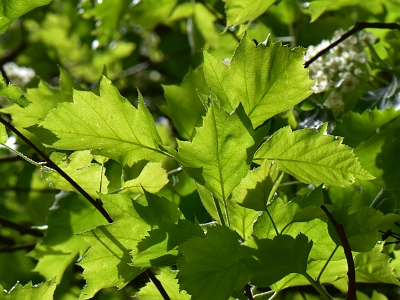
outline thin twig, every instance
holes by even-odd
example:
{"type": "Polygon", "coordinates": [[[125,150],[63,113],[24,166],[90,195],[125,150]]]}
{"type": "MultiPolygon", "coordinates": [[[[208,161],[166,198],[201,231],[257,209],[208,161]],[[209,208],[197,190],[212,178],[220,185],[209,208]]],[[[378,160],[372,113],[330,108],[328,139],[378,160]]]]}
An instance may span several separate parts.
{"type": "Polygon", "coordinates": [[[28,226],[22,225],[14,222],[1,216],[0,217],[0,225],[2,225],[2,226],[14,229],[23,234],[29,234],[38,237],[43,237],[43,233],[39,230],[31,228],[28,226]]]}
{"type": "Polygon", "coordinates": [[[103,207],[102,203],[99,199],[95,200],[78,184],[67,174],[57,165],[42,151],[33,143],[27,138],[17,129],[10,123],[4,119],[5,118],[0,117],[0,122],[4,124],[7,128],[11,130],[27,144],[40,156],[47,162],[47,166],[55,170],[65,179],[83,196],[106,218],[109,223],[114,222],[110,216],[103,207]]]}
{"type": "Polygon", "coordinates": [[[346,300],[352,300],[356,299],[356,279],[354,261],[352,255],[351,249],[347,238],[342,224],[340,224],[335,220],[333,216],[325,206],[321,204],[321,208],[326,214],[333,225],[339,237],[344,250],[348,266],[348,291],[347,295],[346,300]]]}
{"type": "Polygon", "coordinates": [[[24,249],[29,249],[27,250],[33,249],[36,245],[38,243],[34,242],[32,242],[28,243],[20,244],[16,245],[12,245],[0,247],[0,252],[11,252],[24,249]]]}
{"type": "Polygon", "coordinates": [[[357,22],[354,27],[353,27],[345,33],[337,40],[319,52],[306,62],[305,63],[305,68],[306,68],[312,63],[331,49],[338,45],[339,44],[352,35],[356,33],[361,30],[368,28],[383,29],[396,29],[400,30],[400,24],[394,23],[369,22],[357,22]]]}
{"type": "Polygon", "coordinates": [[[171,299],[168,295],[161,283],[155,276],[153,272],[149,269],[148,269],[145,271],[147,275],[154,284],[162,296],[164,300],[169,300],[171,299]]]}

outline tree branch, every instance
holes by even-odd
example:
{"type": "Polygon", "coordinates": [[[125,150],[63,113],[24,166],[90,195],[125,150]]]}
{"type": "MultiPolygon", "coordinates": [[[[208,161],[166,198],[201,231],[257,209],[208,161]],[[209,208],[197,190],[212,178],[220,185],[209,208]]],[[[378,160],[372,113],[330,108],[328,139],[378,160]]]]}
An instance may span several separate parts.
{"type": "Polygon", "coordinates": [[[319,52],[304,64],[305,68],[306,68],[312,63],[320,57],[339,44],[351,36],[359,31],[367,28],[386,29],[395,29],[400,30],[400,24],[394,23],[385,23],[377,22],[373,23],[367,22],[357,22],[354,27],[353,27],[345,33],[337,40],[319,52]]]}
{"type": "Polygon", "coordinates": [[[0,247],[0,252],[11,252],[19,250],[26,249],[30,250],[34,248],[36,244],[36,242],[31,242],[29,243],[20,244],[16,245],[12,245],[0,247]]]}
{"type": "Polygon", "coordinates": [[[164,300],[171,300],[171,299],[168,295],[161,283],[155,276],[153,272],[149,269],[148,269],[145,271],[147,275],[154,284],[162,296],[164,300]]]}
{"type": "Polygon", "coordinates": [[[67,174],[57,165],[42,151],[10,123],[4,119],[5,118],[0,117],[0,122],[4,124],[7,128],[11,130],[27,144],[40,156],[47,162],[47,166],[55,170],[65,179],[83,196],[106,218],[109,223],[113,222],[112,218],[109,215],[104,208],[99,198],[95,200],[78,184],[67,174]]]}
{"type": "Polygon", "coordinates": [[[244,286],[244,295],[250,300],[254,300],[251,289],[251,286],[249,284],[246,284],[245,288],[244,286]]]}
{"type": "Polygon", "coordinates": [[[335,220],[333,216],[325,206],[326,205],[321,205],[321,208],[326,214],[333,225],[339,237],[344,250],[348,266],[348,291],[347,295],[346,300],[352,300],[356,299],[356,283],[355,270],[354,261],[352,255],[351,249],[347,238],[342,224],[340,224],[335,220]]]}
{"type": "Polygon", "coordinates": [[[39,230],[31,228],[28,226],[23,225],[16,223],[1,216],[0,217],[0,225],[2,225],[2,226],[14,229],[23,234],[29,234],[38,237],[42,237],[44,236],[42,232],[39,230]]]}

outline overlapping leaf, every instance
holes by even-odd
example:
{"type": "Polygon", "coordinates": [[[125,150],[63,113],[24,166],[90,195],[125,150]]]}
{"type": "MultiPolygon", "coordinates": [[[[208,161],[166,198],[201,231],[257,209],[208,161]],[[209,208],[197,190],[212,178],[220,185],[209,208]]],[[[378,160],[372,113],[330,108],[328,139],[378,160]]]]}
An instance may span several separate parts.
{"type": "Polygon", "coordinates": [[[197,133],[192,142],[178,142],[179,151],[176,157],[178,161],[184,168],[186,172],[200,184],[208,188],[214,195],[217,198],[224,201],[246,173],[251,162],[252,153],[255,143],[254,133],[250,123],[240,106],[235,113],[229,114],[222,109],[217,104],[212,104],[208,110],[207,114],[203,121],[203,126],[197,130],[197,133]]]}
{"type": "Polygon", "coordinates": [[[162,106],[160,109],[172,119],[181,137],[188,140],[192,139],[195,133],[195,128],[201,125],[202,116],[205,115],[205,109],[200,100],[197,91],[207,94],[209,88],[204,78],[203,69],[199,68],[195,70],[190,70],[183,80],[180,86],[170,85],[171,86],[164,85],[163,87],[165,96],[167,100],[167,106],[162,106]]]}
{"type": "Polygon", "coordinates": [[[228,228],[220,226],[216,226],[208,228],[206,238],[199,237],[191,238],[180,246],[179,250],[185,258],[178,260],[178,266],[179,272],[177,277],[181,288],[185,290],[191,295],[193,299],[202,300],[214,299],[217,300],[227,300],[232,293],[236,289],[241,291],[250,278],[251,274],[241,261],[238,242],[239,236],[228,228]]]}
{"type": "Polygon", "coordinates": [[[375,178],[362,168],[351,148],[341,143],[343,139],[325,134],[327,124],[325,124],[317,130],[311,129],[303,129],[292,132],[289,126],[283,128],[278,131],[260,147],[255,156],[255,161],[261,161],[265,159],[277,160],[279,169],[296,177],[298,180],[316,185],[325,184],[329,185],[344,186],[351,184],[357,179],[369,180],[375,178]]]}
{"type": "Polygon", "coordinates": [[[27,99],[26,98],[21,89],[17,86],[13,84],[10,84],[6,85],[4,81],[4,79],[0,74],[0,95],[7,97],[10,100],[17,104],[21,107],[25,107],[29,105],[31,102],[27,99]]]}
{"type": "Polygon", "coordinates": [[[36,245],[35,249],[28,254],[39,261],[34,270],[42,275],[47,279],[57,277],[57,283],[60,283],[66,268],[72,264],[76,260],[78,255],[82,256],[88,247],[84,240],[75,234],[91,229],[106,222],[103,216],[91,205],[84,199],[79,197],[75,194],[70,194],[65,197],[59,195],[48,217],[48,229],[44,239],[40,244],[36,245]]]}
{"type": "Polygon", "coordinates": [[[146,107],[142,97],[139,93],[139,104],[137,109],[121,96],[118,91],[104,76],[100,83],[100,96],[95,95],[94,93],[74,90],[74,103],[61,103],[55,109],[51,110],[44,120],[40,123],[39,127],[30,129],[46,144],[59,149],[70,150],[84,150],[93,149],[92,153],[109,157],[129,166],[138,161],[144,159],[150,159],[159,152],[158,147],[161,141],[156,129],[154,121],[146,107]]]}
{"type": "Polygon", "coordinates": [[[79,235],[86,241],[90,248],[79,264],[84,268],[83,276],[87,282],[80,295],[80,299],[89,299],[93,297],[96,292],[103,288],[116,286],[122,288],[138,275],[146,269],[130,266],[131,258],[130,253],[142,239],[146,236],[148,231],[156,227],[163,222],[175,223],[181,215],[176,205],[166,199],[151,194],[145,193],[148,206],[144,206],[140,205],[123,195],[103,195],[101,198],[107,211],[114,221],[112,224],[98,227],[96,229],[83,233],[79,235]]]}
{"type": "Polygon", "coordinates": [[[309,80],[308,70],[304,68],[303,63],[304,49],[300,48],[291,49],[279,43],[269,43],[256,45],[245,35],[237,48],[229,66],[218,60],[204,51],[204,69],[206,81],[218,98],[219,105],[229,112],[233,111],[241,102],[255,129],[271,117],[292,107],[309,96],[313,92],[309,89],[313,82],[309,80]]]}

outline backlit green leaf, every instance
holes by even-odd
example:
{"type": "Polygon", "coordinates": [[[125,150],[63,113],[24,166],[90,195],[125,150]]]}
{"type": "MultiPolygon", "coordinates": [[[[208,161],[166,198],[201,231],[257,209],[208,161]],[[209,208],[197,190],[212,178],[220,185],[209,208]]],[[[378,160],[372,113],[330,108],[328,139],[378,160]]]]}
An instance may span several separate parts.
{"type": "Polygon", "coordinates": [[[0,0],[0,34],[6,31],[6,30],[12,22],[33,9],[37,7],[43,6],[49,4],[52,0],[15,0],[11,1],[5,0],[0,0]]]}
{"type": "Polygon", "coordinates": [[[55,278],[37,285],[32,285],[32,281],[23,286],[19,282],[8,291],[4,290],[0,284],[0,299],[7,300],[35,300],[39,299],[44,300],[53,300],[53,296],[56,286],[56,280],[55,278]]]}
{"type": "MultiPolygon", "coordinates": [[[[105,169],[100,165],[96,163],[92,163],[93,159],[93,155],[88,150],[84,151],[79,151],[75,152],[68,157],[64,153],[53,152],[49,158],[55,163],[86,191],[94,198],[98,197],[98,192],[107,193],[107,186],[109,182],[105,176],[105,169]]],[[[50,186],[65,191],[76,191],[59,173],[54,170],[50,171],[47,169],[42,169],[42,177],[49,182],[50,186]]]]}
{"type": "Polygon", "coordinates": [[[325,184],[330,185],[345,186],[353,183],[355,179],[369,180],[375,178],[362,168],[351,148],[342,144],[343,138],[339,138],[325,134],[327,124],[325,124],[318,129],[306,129],[298,130],[293,132],[289,126],[285,127],[274,133],[259,149],[255,155],[255,160],[260,162],[265,159],[277,160],[279,169],[294,176],[300,181],[316,185],[325,184]]]}
{"type": "Polygon", "coordinates": [[[92,150],[92,154],[106,156],[127,165],[131,165],[136,162],[143,159],[151,159],[155,154],[160,152],[157,145],[161,144],[161,140],[157,132],[154,121],[146,107],[142,97],[139,93],[139,105],[138,110],[122,97],[109,80],[103,77],[100,84],[100,97],[90,92],[74,90],[74,103],[61,103],[55,109],[51,110],[39,127],[31,130],[48,145],[62,150],[92,150]]]}
{"type": "Polygon", "coordinates": [[[10,100],[17,104],[21,107],[26,107],[27,105],[28,107],[31,102],[27,99],[26,98],[22,90],[17,86],[13,84],[10,84],[6,85],[2,76],[0,74],[0,95],[7,97],[10,100]]]}
{"type": "Polygon", "coordinates": [[[207,114],[203,121],[203,126],[197,130],[197,133],[192,142],[184,142],[178,141],[179,152],[176,156],[179,163],[183,166],[185,171],[200,184],[208,188],[214,195],[217,198],[224,201],[230,194],[246,173],[251,162],[252,153],[255,142],[254,139],[254,132],[248,119],[240,107],[235,113],[229,114],[223,110],[216,104],[212,104],[208,110],[207,114]]]}
{"type": "Polygon", "coordinates": [[[179,249],[184,258],[178,260],[178,266],[179,272],[177,276],[181,289],[185,290],[191,295],[193,299],[202,300],[207,300],[211,299],[220,300],[227,300],[232,293],[236,289],[241,291],[250,278],[251,274],[241,261],[238,241],[240,237],[235,233],[226,227],[218,226],[214,227],[209,227],[205,238],[198,237],[192,238],[181,245],[179,249]]]}
{"type": "Polygon", "coordinates": [[[264,13],[276,0],[266,0],[268,1],[260,0],[224,0],[225,4],[225,9],[227,16],[227,26],[235,26],[240,25],[248,21],[252,21],[264,13]]]}
{"type": "Polygon", "coordinates": [[[309,79],[308,70],[304,68],[303,63],[304,49],[300,48],[291,49],[279,43],[269,43],[256,45],[245,35],[236,49],[229,66],[218,60],[204,51],[204,69],[206,81],[218,98],[219,105],[227,111],[231,113],[241,102],[255,129],[271,117],[293,107],[312,93],[309,87],[313,84],[309,79]]]}
{"type": "Polygon", "coordinates": [[[8,136],[5,125],[4,124],[0,124],[0,144],[5,144],[7,142],[8,136]]]}

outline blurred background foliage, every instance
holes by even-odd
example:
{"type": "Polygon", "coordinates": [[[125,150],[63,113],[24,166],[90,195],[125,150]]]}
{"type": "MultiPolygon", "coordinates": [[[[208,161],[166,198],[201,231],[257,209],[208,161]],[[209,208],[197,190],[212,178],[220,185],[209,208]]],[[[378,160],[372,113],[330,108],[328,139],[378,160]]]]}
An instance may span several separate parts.
{"type": "MultiPolygon", "coordinates": [[[[16,63],[4,69],[9,79],[25,91],[27,99],[35,99],[35,107],[23,109],[2,98],[2,112],[10,115],[14,124],[33,140],[34,136],[23,128],[34,124],[59,102],[72,100],[72,88],[96,90],[101,74],[106,74],[123,96],[135,104],[137,100],[137,88],[141,91],[150,110],[155,118],[165,118],[164,110],[160,110],[173,86],[178,88],[188,71],[197,69],[202,63],[204,49],[220,60],[230,59],[244,32],[257,43],[263,42],[268,36],[271,41],[281,41],[291,47],[317,45],[323,40],[331,40],[338,29],[347,30],[357,22],[400,22],[400,0],[394,0],[318,0],[309,2],[294,0],[268,1],[236,0],[96,0],[53,0],[24,14],[14,20],[0,37],[0,65],[16,63]],[[20,67],[30,68],[36,76],[26,75],[20,67]]],[[[326,101],[336,89],[332,87],[305,100],[293,110],[275,117],[272,122],[272,132],[288,124],[295,128],[311,127],[329,121],[334,135],[345,136],[344,142],[355,148],[363,166],[378,179],[368,182],[359,182],[353,187],[345,189],[332,187],[325,193],[332,203],[350,205],[352,212],[365,205],[369,206],[376,197],[388,197],[390,204],[381,210],[392,211],[398,208],[400,172],[392,167],[399,165],[398,151],[400,144],[399,94],[400,58],[400,32],[395,30],[367,29],[376,39],[365,48],[369,60],[359,66],[362,71],[352,92],[341,91],[341,107],[337,110],[326,101]],[[379,194],[383,186],[385,195],[379,194]]],[[[39,229],[48,222],[48,209],[52,206],[58,190],[53,189],[44,181],[40,170],[10,153],[7,149],[0,148],[0,218],[12,220],[25,228],[35,226],[39,229]]],[[[0,221],[0,246],[26,245],[23,250],[0,252],[0,284],[8,290],[17,282],[42,282],[44,277],[32,272],[36,261],[26,255],[40,235],[35,236],[18,228],[7,227],[0,221]]],[[[186,183],[187,177],[181,174],[180,182],[181,188],[165,189],[160,193],[170,198],[178,197],[182,211],[196,209],[199,222],[207,221],[209,217],[199,201],[193,183],[186,183]]],[[[79,274],[82,269],[70,263],[56,292],[56,299],[75,299],[84,283],[79,274]]],[[[98,299],[124,299],[145,282],[147,278],[140,276],[119,294],[114,289],[104,290],[95,297],[98,299]]],[[[305,185],[283,187],[280,192],[282,197],[287,199],[310,189],[305,185]]],[[[164,138],[174,143],[172,137],[178,133],[168,122],[158,122],[159,129],[165,131],[164,138]]],[[[117,163],[108,162],[109,187],[118,188],[118,178],[113,178],[112,171],[121,169],[117,163]]],[[[9,143],[18,146],[19,151],[39,160],[28,146],[15,139],[9,143]]],[[[396,288],[382,287],[381,292],[390,295],[396,288]]],[[[297,299],[297,291],[288,290],[291,299],[297,299]]],[[[204,81],[201,75],[192,82],[198,84],[204,81]]],[[[370,298],[373,291],[365,290],[370,298]]]]}

